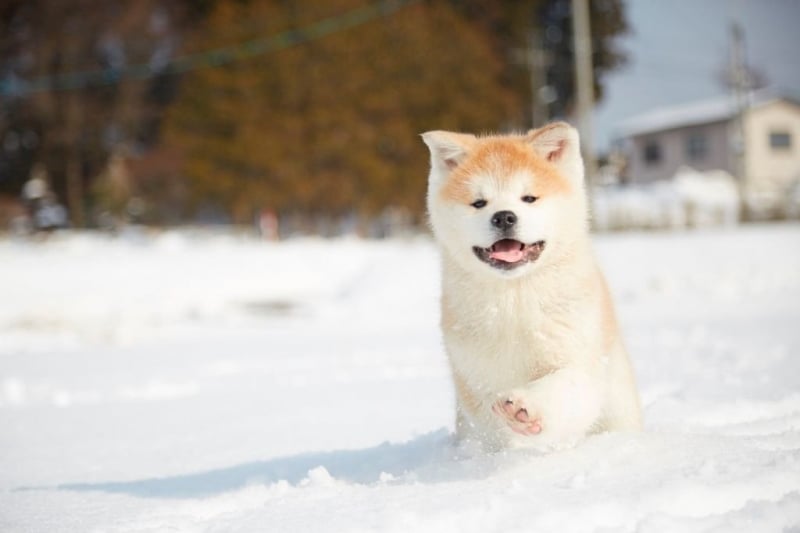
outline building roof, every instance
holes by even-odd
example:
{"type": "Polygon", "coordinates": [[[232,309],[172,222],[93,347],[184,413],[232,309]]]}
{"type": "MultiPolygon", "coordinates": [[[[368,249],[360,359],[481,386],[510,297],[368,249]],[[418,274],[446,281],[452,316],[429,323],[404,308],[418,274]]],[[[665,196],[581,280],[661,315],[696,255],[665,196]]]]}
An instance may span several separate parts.
{"type": "MultiPolygon", "coordinates": [[[[659,108],[634,116],[620,122],[615,129],[617,138],[631,137],[679,128],[713,123],[725,121],[734,117],[736,113],[736,101],[732,95],[684,104],[659,108]]],[[[797,103],[798,100],[775,90],[765,89],[750,94],[748,99],[749,107],[759,107],[777,100],[788,100],[797,103]]]]}

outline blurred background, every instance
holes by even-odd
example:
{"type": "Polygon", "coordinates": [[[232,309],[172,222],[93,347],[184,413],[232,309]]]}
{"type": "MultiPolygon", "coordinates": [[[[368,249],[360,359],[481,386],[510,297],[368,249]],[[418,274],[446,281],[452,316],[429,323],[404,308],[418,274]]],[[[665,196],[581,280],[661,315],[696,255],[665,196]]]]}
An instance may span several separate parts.
{"type": "Polygon", "coordinates": [[[259,0],[147,0],[120,2],[98,0],[3,0],[0,17],[0,230],[20,233],[64,227],[118,229],[132,224],[153,226],[231,224],[254,228],[269,239],[298,234],[385,236],[423,228],[427,153],[417,134],[434,128],[477,132],[523,130],[557,119],[568,119],[582,130],[597,229],[681,227],[800,216],[800,69],[798,65],[800,3],[790,0],[758,2],[714,0],[655,3],[642,0],[537,0],[518,2],[463,0],[333,0],[328,2],[259,0]]]}
{"type": "Polygon", "coordinates": [[[510,531],[689,531],[800,530],[800,60],[800,0],[327,0],[0,0],[0,531],[510,531]],[[639,383],[648,431],[639,436],[602,435],[571,452],[453,460],[454,393],[439,331],[440,258],[426,231],[424,203],[429,153],[418,135],[426,130],[520,131],[563,118],[580,128],[590,187],[597,257],[606,275],[639,383]]]}

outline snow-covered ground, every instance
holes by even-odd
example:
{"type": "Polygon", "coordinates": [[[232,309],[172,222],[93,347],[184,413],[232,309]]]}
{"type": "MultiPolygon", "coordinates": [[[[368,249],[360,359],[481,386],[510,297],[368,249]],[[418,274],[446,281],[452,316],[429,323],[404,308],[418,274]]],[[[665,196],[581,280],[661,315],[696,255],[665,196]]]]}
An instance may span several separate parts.
{"type": "Polygon", "coordinates": [[[522,451],[464,457],[451,446],[453,396],[437,327],[438,269],[436,251],[427,239],[383,242],[300,240],[274,245],[238,237],[187,232],[115,238],[86,234],[60,235],[46,242],[0,241],[0,532],[257,531],[306,532],[547,532],[800,531],[800,224],[673,233],[600,235],[596,247],[614,292],[645,403],[646,431],[640,434],[610,434],[593,437],[571,450],[545,455],[522,451]]]}

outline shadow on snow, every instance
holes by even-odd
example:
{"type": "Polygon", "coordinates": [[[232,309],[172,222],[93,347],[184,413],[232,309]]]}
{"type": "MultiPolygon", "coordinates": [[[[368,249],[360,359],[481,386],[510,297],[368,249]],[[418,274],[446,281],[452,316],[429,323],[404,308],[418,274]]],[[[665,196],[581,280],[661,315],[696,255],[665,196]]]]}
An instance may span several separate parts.
{"type": "Polygon", "coordinates": [[[308,453],[254,462],[197,473],[129,481],[89,483],[71,483],[59,485],[56,489],[78,491],[97,491],[126,494],[141,497],[170,498],[187,498],[209,496],[255,484],[268,484],[283,480],[295,485],[308,477],[309,470],[322,466],[337,480],[360,484],[369,484],[378,482],[382,474],[390,474],[397,483],[411,483],[419,481],[434,482],[480,476],[483,468],[476,469],[474,463],[468,468],[457,459],[458,453],[447,430],[441,429],[401,444],[386,443],[368,449],[308,453]]]}

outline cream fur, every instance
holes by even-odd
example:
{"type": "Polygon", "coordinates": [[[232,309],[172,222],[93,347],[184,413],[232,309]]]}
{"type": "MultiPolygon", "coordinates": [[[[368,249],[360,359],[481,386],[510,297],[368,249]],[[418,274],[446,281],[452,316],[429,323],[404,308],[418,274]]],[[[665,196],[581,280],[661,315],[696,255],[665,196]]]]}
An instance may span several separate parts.
{"type": "Polygon", "coordinates": [[[442,254],[442,330],[457,394],[457,436],[462,440],[475,440],[489,449],[522,446],[546,449],[568,447],[590,433],[609,430],[630,430],[642,427],[639,400],[633,373],[617,327],[607,287],[590,248],[582,164],[576,131],[566,124],[557,123],[521,136],[483,137],[437,131],[422,135],[431,152],[428,204],[431,225],[442,254]],[[545,240],[545,249],[537,260],[511,271],[498,270],[476,258],[472,246],[489,247],[499,238],[490,221],[493,212],[512,210],[518,217],[516,238],[526,244],[545,240]],[[522,151],[518,161],[502,161],[507,143],[522,151]],[[520,197],[543,190],[552,191],[531,204],[521,202],[520,197]],[[489,205],[479,210],[471,206],[467,198],[486,199],[489,205]],[[460,180],[458,189],[448,186],[449,180],[460,180]],[[498,169],[514,169],[506,175],[498,175],[498,169]]]}

